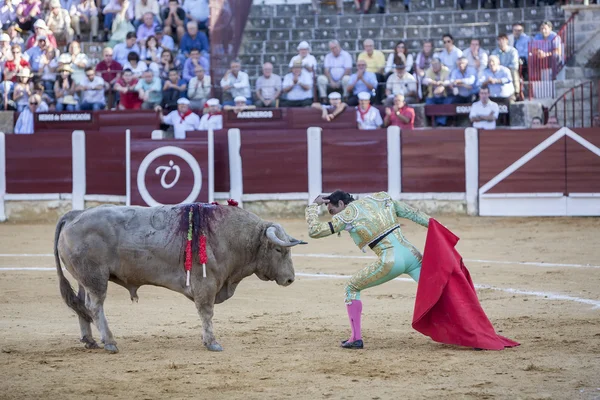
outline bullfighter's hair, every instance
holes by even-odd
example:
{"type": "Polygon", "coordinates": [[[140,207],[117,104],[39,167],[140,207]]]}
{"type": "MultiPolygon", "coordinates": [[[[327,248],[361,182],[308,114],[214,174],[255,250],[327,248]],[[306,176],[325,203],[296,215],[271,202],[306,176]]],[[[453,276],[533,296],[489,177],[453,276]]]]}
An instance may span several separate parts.
{"type": "Polygon", "coordinates": [[[214,233],[215,226],[214,222],[218,219],[222,211],[222,207],[218,205],[203,203],[195,203],[191,204],[184,204],[180,206],[180,224],[178,230],[179,233],[187,240],[189,225],[189,215],[192,210],[192,254],[197,254],[199,258],[199,248],[200,236],[204,235],[208,237],[214,233]]]}

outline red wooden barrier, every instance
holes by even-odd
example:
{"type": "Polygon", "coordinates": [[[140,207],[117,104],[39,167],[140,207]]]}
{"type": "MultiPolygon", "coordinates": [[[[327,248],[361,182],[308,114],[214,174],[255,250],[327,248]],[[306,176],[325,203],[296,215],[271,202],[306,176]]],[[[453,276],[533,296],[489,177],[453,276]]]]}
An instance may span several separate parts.
{"type": "Polygon", "coordinates": [[[125,195],[126,189],[125,179],[126,173],[126,162],[125,133],[91,132],[86,132],[86,190],[87,194],[125,195]]]}

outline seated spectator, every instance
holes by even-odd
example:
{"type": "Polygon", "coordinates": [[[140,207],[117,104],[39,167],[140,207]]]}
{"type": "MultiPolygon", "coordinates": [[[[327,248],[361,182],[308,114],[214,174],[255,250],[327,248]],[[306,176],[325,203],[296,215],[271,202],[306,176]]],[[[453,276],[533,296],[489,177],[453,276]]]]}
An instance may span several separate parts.
{"type": "Polygon", "coordinates": [[[498,47],[492,51],[492,55],[497,56],[500,62],[500,65],[509,69],[511,73],[511,78],[513,82],[515,93],[520,94],[519,56],[517,50],[509,44],[508,38],[506,34],[500,34],[497,38],[498,47]]]}
{"type": "Polygon", "coordinates": [[[485,69],[479,80],[479,86],[488,85],[491,100],[495,102],[507,105],[514,100],[514,86],[512,83],[512,76],[510,71],[505,67],[501,66],[498,56],[494,55],[489,57],[489,67],[485,69]]]}
{"type": "Polygon", "coordinates": [[[539,117],[533,117],[531,123],[531,128],[536,129],[543,128],[543,126],[542,119],[539,117]]]}
{"type": "Polygon", "coordinates": [[[89,110],[96,111],[103,110],[106,106],[105,86],[105,82],[101,77],[96,75],[93,67],[88,67],[85,71],[86,77],[79,82],[78,89],[81,93],[81,110],[89,110]]]}
{"type": "Polygon", "coordinates": [[[529,44],[531,39],[528,35],[524,33],[524,26],[520,23],[515,23],[512,27],[512,33],[508,37],[509,41],[509,45],[516,48],[519,56],[520,64],[522,67],[521,71],[522,71],[524,81],[528,81],[528,75],[527,64],[529,52],[529,44]]]}
{"type": "Polygon", "coordinates": [[[235,111],[233,112],[237,114],[241,111],[247,110],[251,110],[256,108],[256,106],[252,105],[247,105],[247,99],[243,96],[237,96],[234,100],[234,104],[233,106],[229,105],[225,105],[222,110],[230,110],[235,111]]]}
{"type": "Polygon", "coordinates": [[[455,68],[457,60],[463,55],[462,51],[454,45],[453,36],[450,34],[445,34],[443,37],[444,48],[437,54],[437,56],[443,64],[450,70],[455,68]]]}
{"type": "Polygon", "coordinates": [[[467,103],[472,103],[473,97],[477,91],[477,72],[475,68],[468,66],[468,62],[467,58],[463,56],[464,57],[459,58],[457,68],[453,69],[450,74],[450,87],[453,91],[452,103],[462,104],[467,103]]]}
{"type": "Polygon", "coordinates": [[[394,65],[405,64],[407,73],[412,73],[414,61],[412,54],[409,53],[403,40],[400,40],[396,45],[394,52],[389,55],[386,64],[385,70],[385,74],[388,75],[394,73],[394,65]]]}
{"type": "Polygon", "coordinates": [[[310,45],[305,41],[301,41],[297,47],[299,54],[298,54],[291,58],[289,65],[290,70],[297,61],[301,62],[303,68],[312,74],[316,70],[317,62],[315,57],[310,54],[310,45]]]}
{"type": "Polygon", "coordinates": [[[114,60],[118,62],[122,67],[126,64],[128,60],[128,55],[133,52],[140,55],[141,51],[139,45],[136,43],[137,39],[135,32],[129,32],[126,36],[125,42],[115,45],[113,49],[113,56],[114,60]]]}
{"type": "Polygon", "coordinates": [[[77,83],[84,79],[86,75],[86,70],[90,65],[90,61],[88,57],[85,53],[81,52],[81,46],[78,41],[74,41],[69,44],[68,51],[72,58],[71,62],[71,66],[73,70],[73,78],[77,83]]]}
{"type": "Polygon", "coordinates": [[[73,39],[74,31],[71,26],[71,18],[67,9],[62,8],[60,0],[50,0],[50,7],[51,9],[46,18],[46,23],[49,29],[60,42],[65,43],[70,43],[73,39]]]}
{"type": "MultiPolygon", "coordinates": [[[[452,100],[447,97],[446,89],[450,84],[449,77],[450,73],[449,69],[444,65],[443,66],[439,58],[435,57],[431,62],[431,66],[427,71],[423,83],[428,88],[427,93],[426,104],[447,104],[452,100]]],[[[437,125],[445,126],[447,122],[447,117],[443,116],[437,116],[435,119],[437,125]]]]}
{"type": "Polygon", "coordinates": [[[176,68],[174,61],[174,57],[171,51],[164,50],[161,54],[160,62],[158,65],[158,75],[161,80],[168,80],[168,72],[172,69],[176,68]]]}
{"type": "Polygon", "coordinates": [[[20,114],[15,125],[14,134],[34,134],[34,114],[38,105],[37,99],[33,95],[28,101],[27,106],[20,111],[20,114]]]}
{"type": "Polygon", "coordinates": [[[178,0],[169,0],[168,7],[164,8],[161,15],[163,23],[164,33],[169,36],[177,36],[177,39],[180,43],[180,47],[184,45],[182,39],[185,33],[185,23],[186,17],[184,9],[179,4],[178,0]]]}
{"type": "Polygon", "coordinates": [[[592,123],[592,127],[600,127],[600,114],[596,113],[593,116],[592,123]]]}
{"type": "Polygon", "coordinates": [[[348,105],[355,106],[359,104],[358,93],[373,93],[376,89],[378,84],[376,75],[372,72],[367,71],[367,63],[365,60],[361,59],[357,61],[357,72],[351,75],[346,89],[349,94],[352,93],[348,99],[348,105]]]}
{"type": "Polygon", "coordinates": [[[11,52],[13,56],[13,59],[8,61],[4,64],[4,72],[6,79],[16,82],[17,80],[17,74],[25,68],[30,72],[30,65],[26,57],[22,57],[22,50],[20,45],[16,44],[11,46],[11,52]]]}
{"type": "Polygon", "coordinates": [[[51,108],[54,109],[54,99],[46,91],[44,86],[42,83],[34,84],[34,95],[39,96],[40,101],[36,110],[36,112],[48,112],[51,108]]]}
{"type": "Polygon", "coordinates": [[[103,50],[103,59],[96,65],[96,73],[100,75],[105,82],[106,86],[105,93],[107,101],[107,107],[111,110],[116,102],[115,89],[115,85],[120,76],[122,71],[122,67],[118,62],[113,59],[113,49],[106,47],[103,50]]]}
{"type": "Polygon", "coordinates": [[[52,47],[48,46],[46,37],[38,34],[38,41],[37,46],[32,47],[24,53],[28,58],[29,63],[32,71],[37,74],[43,72],[44,67],[50,62],[54,55],[52,47]]]}
{"type": "Polygon", "coordinates": [[[211,79],[210,75],[206,74],[204,68],[199,66],[194,69],[195,75],[189,82],[187,86],[187,96],[190,101],[190,105],[192,109],[199,110],[203,109],[207,99],[211,93],[211,79]]]}
{"type": "Polygon", "coordinates": [[[145,62],[140,62],[140,57],[138,53],[132,52],[127,55],[127,62],[123,65],[123,69],[130,69],[138,79],[142,74],[143,72],[149,69],[145,62]]]}
{"type": "Polygon", "coordinates": [[[407,67],[403,64],[395,65],[395,73],[389,76],[386,83],[386,96],[385,105],[389,107],[394,104],[396,96],[400,94],[403,95],[403,100],[410,104],[418,103],[417,94],[417,81],[412,75],[407,72],[407,67]]]}
{"type": "Polygon", "coordinates": [[[150,36],[154,36],[156,27],[159,24],[155,21],[154,16],[151,12],[146,12],[143,16],[143,23],[138,26],[136,32],[137,39],[139,44],[143,47],[145,47],[145,42],[150,36]]]}
{"type": "Polygon", "coordinates": [[[379,110],[370,104],[371,96],[369,92],[362,92],[358,94],[359,104],[356,108],[356,120],[358,129],[363,130],[372,130],[380,128],[383,124],[383,123],[379,110]]]}
{"type": "Polygon", "coordinates": [[[434,54],[433,47],[433,42],[430,40],[425,40],[423,44],[422,50],[417,54],[415,65],[415,72],[417,76],[417,80],[420,82],[424,79],[425,71],[430,68],[431,62],[433,59],[434,54]]]}
{"type": "Polygon", "coordinates": [[[60,66],[57,71],[59,74],[55,83],[54,88],[56,103],[56,111],[77,111],[79,103],[76,94],[77,86],[71,76],[72,68],[68,65],[60,66]]]}
{"type": "MultiPolygon", "coordinates": [[[[157,0],[135,0],[134,15],[135,15],[133,24],[136,29],[143,23],[143,18],[145,14],[150,13],[152,16],[154,22],[160,23],[160,10],[159,5],[157,0]]],[[[138,36],[139,38],[139,31],[138,36]]],[[[151,33],[154,34],[154,32],[151,33]]]]}
{"type": "Polygon", "coordinates": [[[327,122],[331,122],[337,117],[345,111],[347,104],[342,101],[340,93],[336,92],[332,92],[328,95],[329,105],[317,103],[313,103],[312,107],[317,109],[322,112],[322,119],[327,122]]]}
{"type": "Polygon", "coordinates": [[[41,1],[37,0],[23,0],[18,4],[16,9],[17,23],[21,31],[31,31],[33,26],[34,26],[34,22],[40,21],[39,19],[42,15],[42,5],[41,1]]]}
{"type": "Polygon", "coordinates": [[[140,109],[143,102],[140,98],[138,90],[136,88],[139,80],[133,75],[133,72],[128,69],[123,71],[122,76],[118,78],[114,86],[115,91],[120,94],[119,109],[122,110],[140,109]]]}
{"type": "Polygon", "coordinates": [[[393,126],[397,126],[403,129],[414,129],[415,112],[413,108],[409,107],[406,103],[403,94],[397,94],[393,100],[393,107],[386,107],[385,112],[384,127],[393,126]]]}
{"type": "Polygon", "coordinates": [[[13,4],[13,0],[0,0],[0,29],[6,30],[8,26],[12,23],[17,20],[16,8],[17,4],[13,4]]]}
{"type": "Polygon", "coordinates": [[[234,105],[233,98],[240,96],[245,96],[248,100],[248,104],[252,104],[250,86],[248,74],[242,71],[241,70],[241,63],[239,60],[235,60],[230,63],[230,68],[224,75],[220,82],[221,87],[223,90],[224,105],[234,105]]]}
{"type": "Polygon", "coordinates": [[[177,100],[176,108],[178,109],[172,111],[165,116],[161,112],[162,110],[160,106],[156,106],[155,109],[159,114],[162,123],[173,126],[174,136],[175,139],[186,139],[186,131],[191,131],[200,130],[200,117],[190,109],[190,101],[186,98],[181,98],[177,100]]]}
{"type": "Polygon", "coordinates": [[[208,30],[209,4],[208,0],[184,0],[183,8],[186,13],[186,17],[188,21],[195,21],[198,25],[199,30],[208,30]]]}
{"type": "Polygon", "coordinates": [[[71,25],[78,40],[81,41],[81,23],[83,22],[84,26],[90,26],[90,33],[92,37],[92,41],[96,42],[98,38],[99,26],[98,9],[94,0],[72,0],[69,12],[71,19],[71,25]]]}
{"type": "Polygon", "coordinates": [[[4,80],[0,83],[0,108],[3,110],[9,110],[13,111],[17,110],[16,104],[13,98],[14,86],[16,85],[11,80],[7,79],[7,75],[5,70],[4,76],[4,80]]]}
{"type": "Polygon", "coordinates": [[[142,45],[141,50],[140,59],[147,64],[148,68],[153,62],[157,65],[161,63],[160,58],[163,51],[162,47],[158,46],[158,42],[155,36],[153,35],[148,37],[142,45]]]}
{"type": "Polygon", "coordinates": [[[472,104],[469,116],[471,122],[474,128],[481,129],[492,130],[496,128],[496,121],[499,115],[499,108],[498,104],[490,100],[490,92],[488,86],[482,86],[479,91],[479,96],[480,100],[472,104]]]}
{"type": "MultiPolygon", "coordinates": [[[[482,73],[484,69],[488,66],[488,54],[485,50],[480,47],[480,39],[472,39],[471,42],[470,47],[465,50],[464,51],[462,56],[467,58],[468,62],[468,66],[476,70],[478,75],[482,73]]],[[[452,68],[448,67],[452,70],[452,68]]]]}
{"type": "Polygon", "coordinates": [[[48,62],[43,65],[38,73],[38,84],[39,82],[48,93],[53,93],[54,83],[56,81],[57,75],[56,71],[59,66],[60,57],[57,55],[58,51],[53,49],[46,53],[46,58],[48,62]]]}
{"type": "Polygon", "coordinates": [[[280,76],[272,73],[273,69],[273,65],[269,62],[263,63],[263,75],[258,78],[255,85],[256,87],[256,95],[257,99],[256,104],[257,107],[275,107],[277,99],[280,97],[282,89],[282,80],[280,76]]]}
{"type": "Polygon", "coordinates": [[[169,79],[164,82],[163,89],[163,96],[162,107],[167,110],[174,110],[177,106],[177,101],[182,97],[186,96],[187,85],[186,81],[180,77],[179,73],[176,69],[172,69],[174,70],[169,71],[169,79]]]}
{"type": "Polygon", "coordinates": [[[162,103],[163,94],[162,93],[162,84],[160,78],[154,75],[153,70],[147,70],[143,72],[142,77],[138,82],[135,88],[139,92],[139,97],[143,102],[141,106],[142,109],[153,109],[162,103]]]}
{"type": "Polygon", "coordinates": [[[329,45],[330,52],[325,56],[323,68],[323,75],[319,75],[317,79],[318,93],[322,103],[325,103],[328,91],[340,91],[345,99],[347,96],[346,87],[347,87],[352,69],[352,56],[346,51],[341,49],[340,41],[334,40],[330,40],[329,45]]]}
{"type": "Polygon", "coordinates": [[[11,50],[10,37],[5,33],[1,33],[0,36],[0,63],[4,63],[12,59],[13,58],[11,50]]]}
{"type": "Polygon", "coordinates": [[[109,5],[105,6],[105,10],[109,7],[114,7],[119,10],[112,14],[105,14],[105,27],[107,19],[110,19],[109,15],[115,15],[110,27],[111,34],[108,46],[113,47],[126,41],[129,33],[135,33],[135,28],[131,22],[132,16],[129,15],[132,13],[129,0],[110,0],[109,5]]]}
{"type": "Polygon", "coordinates": [[[200,125],[199,130],[206,131],[211,130],[219,130],[223,129],[223,119],[222,115],[220,111],[219,100],[215,98],[211,98],[205,103],[208,107],[208,112],[203,115],[200,121],[200,125]]]}
{"type": "Polygon", "coordinates": [[[202,54],[199,49],[193,48],[190,52],[190,56],[186,60],[183,66],[183,78],[186,82],[193,78],[195,74],[194,72],[195,68],[199,66],[204,68],[204,70],[209,70],[210,66],[208,61],[202,54]]]}
{"type": "Polygon", "coordinates": [[[25,41],[18,30],[16,29],[19,29],[17,23],[13,21],[13,22],[8,24],[8,25],[5,29],[5,33],[9,35],[11,47],[14,45],[19,45],[22,49],[25,45],[25,41]]]}
{"type": "Polygon", "coordinates": [[[547,128],[560,128],[561,126],[556,116],[549,116],[547,121],[544,127],[547,128]]]}
{"type": "MultiPolygon", "coordinates": [[[[374,49],[374,41],[371,39],[366,39],[363,43],[364,51],[360,53],[357,59],[357,66],[359,61],[364,60],[366,63],[366,70],[371,73],[375,74],[378,83],[375,88],[376,92],[376,97],[375,101],[379,102],[383,97],[385,77],[383,75],[386,63],[386,60],[383,52],[374,49]],[[382,86],[378,84],[382,82],[382,86]]],[[[349,100],[348,104],[353,105],[349,100]]]]}
{"type": "Polygon", "coordinates": [[[281,105],[285,107],[303,107],[312,105],[313,91],[313,82],[312,75],[303,67],[301,62],[298,61],[293,64],[292,70],[293,71],[285,75],[282,86],[286,98],[281,100],[281,105]]]}
{"type": "Polygon", "coordinates": [[[17,78],[18,80],[14,86],[13,93],[13,100],[18,111],[20,112],[27,108],[29,99],[33,91],[33,83],[29,80],[32,76],[30,71],[28,68],[24,68],[17,73],[17,78]]]}
{"type": "Polygon", "coordinates": [[[159,46],[163,51],[165,50],[171,52],[175,51],[175,46],[174,39],[170,36],[164,34],[164,29],[161,25],[155,26],[155,35],[159,46]]]}

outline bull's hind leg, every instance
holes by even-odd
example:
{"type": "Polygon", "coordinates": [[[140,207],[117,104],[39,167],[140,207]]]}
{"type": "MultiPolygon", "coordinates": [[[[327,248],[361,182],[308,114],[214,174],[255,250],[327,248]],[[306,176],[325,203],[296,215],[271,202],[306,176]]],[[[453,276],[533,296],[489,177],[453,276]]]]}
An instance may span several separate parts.
{"type": "MultiPolygon", "coordinates": [[[[91,323],[85,319],[79,316],[79,321],[81,333],[81,337],[80,341],[85,344],[85,348],[90,349],[96,349],[100,348],[94,339],[92,334],[91,323]]],[[[80,283],[79,286],[78,296],[85,304],[86,300],[86,293],[84,288],[80,283]]]]}
{"type": "Polygon", "coordinates": [[[208,296],[204,296],[200,299],[196,298],[195,303],[202,322],[203,332],[203,342],[209,351],[222,351],[223,349],[214,336],[212,319],[214,312],[214,295],[211,300],[208,296]]]}
{"type": "Polygon", "coordinates": [[[108,327],[108,323],[103,310],[103,304],[106,297],[106,285],[102,291],[91,291],[87,288],[88,293],[87,296],[88,303],[85,304],[91,311],[94,322],[101,334],[101,339],[104,344],[104,349],[109,352],[113,353],[117,353],[118,349],[112,333],[108,327]]]}

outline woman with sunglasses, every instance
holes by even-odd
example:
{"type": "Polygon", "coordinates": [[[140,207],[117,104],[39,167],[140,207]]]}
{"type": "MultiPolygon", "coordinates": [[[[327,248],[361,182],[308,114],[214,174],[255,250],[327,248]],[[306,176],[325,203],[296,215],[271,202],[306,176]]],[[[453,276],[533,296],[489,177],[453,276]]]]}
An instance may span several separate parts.
{"type": "Polygon", "coordinates": [[[36,111],[40,102],[41,102],[41,98],[37,95],[32,95],[28,100],[27,106],[21,111],[18,119],[15,125],[14,132],[16,134],[34,134],[34,114],[36,111]]]}

